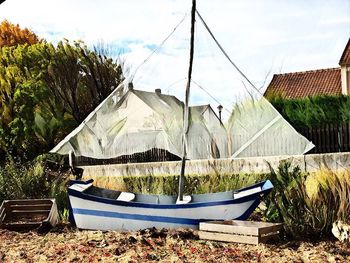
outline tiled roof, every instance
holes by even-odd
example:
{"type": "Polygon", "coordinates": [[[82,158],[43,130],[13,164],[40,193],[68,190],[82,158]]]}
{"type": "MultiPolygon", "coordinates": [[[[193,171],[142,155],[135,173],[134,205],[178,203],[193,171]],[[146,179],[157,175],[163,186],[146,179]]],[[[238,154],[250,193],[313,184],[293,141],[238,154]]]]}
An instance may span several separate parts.
{"type": "Polygon", "coordinates": [[[339,65],[350,65],[350,38],[349,38],[348,42],[344,50],[339,62],[339,65]]]}
{"type": "Polygon", "coordinates": [[[341,75],[340,68],[332,68],[328,69],[325,69],[309,71],[291,73],[283,74],[275,74],[272,80],[264,94],[267,97],[275,95],[279,95],[286,98],[298,98],[310,96],[325,95],[339,95],[342,93],[341,84],[341,75]]]}

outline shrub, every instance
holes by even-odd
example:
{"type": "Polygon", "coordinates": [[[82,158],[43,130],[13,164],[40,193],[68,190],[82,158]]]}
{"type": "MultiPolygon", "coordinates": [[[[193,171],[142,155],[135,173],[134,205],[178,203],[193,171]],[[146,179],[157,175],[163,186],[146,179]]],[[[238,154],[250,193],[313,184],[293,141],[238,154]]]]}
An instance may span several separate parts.
{"type": "Polygon", "coordinates": [[[299,167],[292,167],[290,162],[282,161],[276,171],[270,166],[271,172],[269,177],[274,185],[274,189],[268,199],[266,215],[269,221],[276,221],[283,222],[287,235],[294,238],[308,237],[315,238],[331,234],[332,223],[339,219],[348,220],[350,216],[350,206],[349,202],[350,196],[350,180],[348,172],[335,173],[328,170],[323,170],[313,174],[302,173],[299,167]]]}
{"type": "Polygon", "coordinates": [[[270,97],[269,100],[273,105],[281,114],[284,118],[294,126],[298,126],[317,127],[327,123],[340,124],[349,122],[350,118],[350,96],[340,95],[342,96],[318,96],[293,99],[285,99],[278,96],[270,97]]]}
{"type": "Polygon", "coordinates": [[[68,175],[64,173],[56,171],[53,171],[46,166],[44,160],[40,160],[36,161],[23,163],[12,158],[8,157],[4,165],[0,169],[0,203],[6,199],[16,199],[55,198],[57,203],[58,208],[61,214],[68,206],[67,185],[68,175]]]}

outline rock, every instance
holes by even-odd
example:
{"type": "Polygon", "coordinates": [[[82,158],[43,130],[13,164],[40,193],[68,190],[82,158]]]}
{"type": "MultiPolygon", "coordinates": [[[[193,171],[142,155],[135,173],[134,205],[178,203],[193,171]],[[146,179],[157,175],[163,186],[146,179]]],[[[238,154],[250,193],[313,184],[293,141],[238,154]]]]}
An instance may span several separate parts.
{"type": "Polygon", "coordinates": [[[335,237],[339,240],[343,242],[350,243],[350,225],[340,220],[333,223],[332,232],[335,237]]]}

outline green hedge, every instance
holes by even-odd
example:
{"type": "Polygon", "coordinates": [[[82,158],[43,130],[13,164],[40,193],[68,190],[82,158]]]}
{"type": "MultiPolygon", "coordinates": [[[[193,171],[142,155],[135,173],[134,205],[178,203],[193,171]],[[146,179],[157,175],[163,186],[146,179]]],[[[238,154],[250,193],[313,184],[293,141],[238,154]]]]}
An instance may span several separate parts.
{"type": "Polygon", "coordinates": [[[350,121],[350,96],[345,96],[319,96],[296,99],[287,99],[277,96],[268,98],[273,105],[282,115],[282,116],[294,126],[302,126],[315,127],[323,125],[321,124],[331,123],[336,124],[345,123],[350,121]]]}

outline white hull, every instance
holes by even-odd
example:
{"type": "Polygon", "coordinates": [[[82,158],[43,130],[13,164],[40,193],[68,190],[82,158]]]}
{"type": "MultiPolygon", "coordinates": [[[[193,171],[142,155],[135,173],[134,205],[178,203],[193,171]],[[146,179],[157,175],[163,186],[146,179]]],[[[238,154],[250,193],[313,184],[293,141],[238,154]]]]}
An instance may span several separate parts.
{"type": "Polygon", "coordinates": [[[119,201],[87,194],[83,193],[88,187],[80,191],[70,189],[69,194],[70,202],[77,227],[84,229],[113,230],[138,230],[152,227],[161,228],[178,228],[183,227],[197,229],[200,221],[213,220],[217,220],[246,219],[260,202],[260,195],[269,192],[272,187],[271,183],[267,180],[269,188],[264,189],[264,185],[259,186],[259,191],[255,190],[252,194],[244,195],[239,194],[238,198],[234,198],[223,200],[210,200],[210,194],[204,195],[209,199],[205,202],[193,202],[185,204],[161,204],[119,201]]]}

